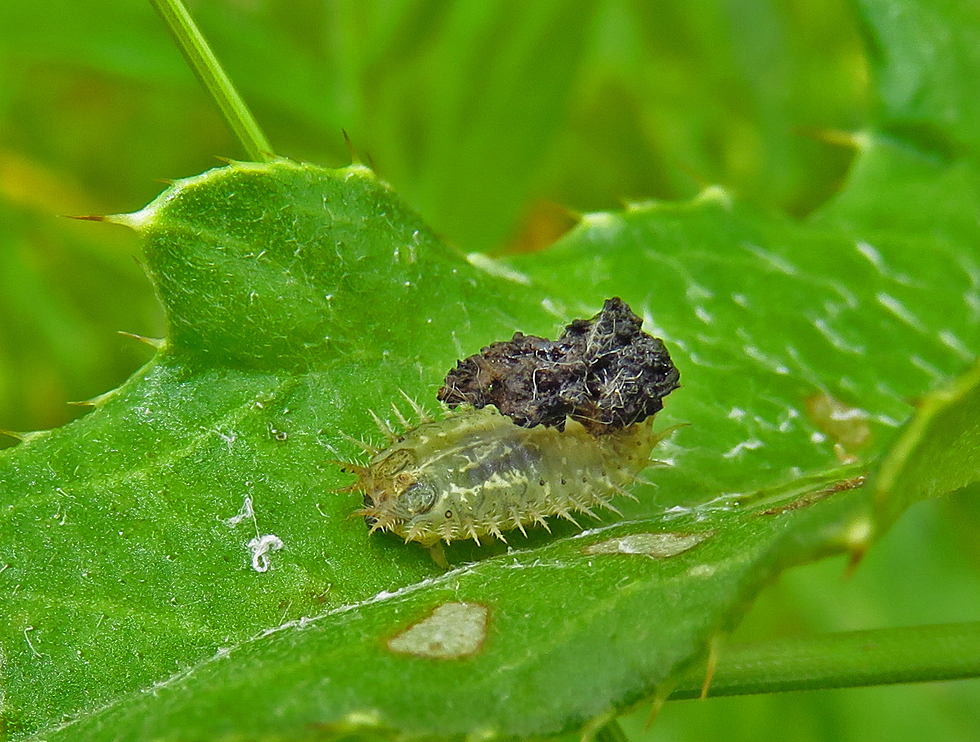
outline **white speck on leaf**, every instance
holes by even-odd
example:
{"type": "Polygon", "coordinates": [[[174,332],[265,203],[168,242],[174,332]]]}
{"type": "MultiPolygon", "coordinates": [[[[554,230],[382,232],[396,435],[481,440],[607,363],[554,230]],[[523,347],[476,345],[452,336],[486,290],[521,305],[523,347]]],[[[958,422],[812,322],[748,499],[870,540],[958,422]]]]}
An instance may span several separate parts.
{"type": "Polygon", "coordinates": [[[24,629],[23,634],[26,641],[30,650],[34,656],[38,658],[42,658],[42,654],[38,652],[31,640],[28,632],[34,631],[34,626],[29,626],[24,629]]]}
{"type": "Polygon", "coordinates": [[[859,241],[855,243],[856,250],[871,263],[880,274],[885,275],[886,269],[883,259],[879,251],[867,242],[859,241]]]}
{"type": "Polygon", "coordinates": [[[695,314],[698,319],[705,324],[710,325],[712,324],[714,320],[711,314],[702,306],[699,305],[695,307],[695,314]]]}
{"type": "Polygon", "coordinates": [[[797,276],[799,272],[798,268],[781,256],[760,246],[749,243],[743,243],[742,247],[760,259],[770,268],[776,272],[789,276],[797,276]]]}
{"type": "Polygon", "coordinates": [[[706,287],[691,280],[685,292],[686,297],[692,302],[713,298],[714,294],[711,290],[706,287]]]}
{"type": "Polygon", "coordinates": [[[238,514],[222,521],[226,525],[230,528],[234,528],[244,520],[255,520],[254,512],[251,498],[246,495],[243,505],[238,514]]]}
{"type": "Polygon", "coordinates": [[[723,458],[730,459],[738,456],[745,451],[749,451],[759,449],[765,445],[761,440],[755,439],[750,439],[739,443],[721,455],[723,458]]]}
{"type": "Polygon", "coordinates": [[[867,242],[859,241],[855,243],[856,249],[862,256],[866,258],[880,275],[895,282],[906,285],[913,285],[914,281],[907,275],[896,272],[889,267],[881,253],[873,246],[867,242]]]}
{"type": "Polygon", "coordinates": [[[813,325],[824,338],[833,346],[837,349],[843,352],[861,355],[865,354],[865,347],[857,344],[849,343],[844,337],[828,324],[826,320],[820,317],[816,317],[811,320],[813,325]]]}
{"type": "Polygon", "coordinates": [[[225,432],[217,429],[215,432],[221,440],[225,442],[229,451],[231,451],[237,439],[237,433],[233,430],[225,432]]]}
{"type": "Polygon", "coordinates": [[[254,570],[261,573],[269,570],[271,566],[270,560],[267,555],[272,552],[282,549],[284,545],[281,539],[277,536],[273,534],[265,534],[249,540],[247,546],[251,553],[251,563],[254,570]]]}
{"type": "Polygon", "coordinates": [[[956,353],[964,360],[972,360],[975,356],[962,340],[951,331],[949,329],[940,331],[938,336],[941,342],[956,353]]]}
{"type": "Polygon", "coordinates": [[[747,344],[742,347],[745,355],[769,367],[775,373],[782,375],[786,375],[790,373],[789,369],[775,358],[766,354],[756,346],[747,344]]]}
{"type": "Polygon", "coordinates": [[[898,319],[913,329],[919,332],[925,332],[926,328],[919,318],[914,315],[905,305],[896,298],[883,292],[879,292],[875,297],[878,303],[890,312],[898,319]]]}
{"type": "Polygon", "coordinates": [[[687,534],[681,533],[640,533],[606,540],[584,547],[583,552],[590,555],[601,554],[628,554],[643,555],[659,558],[668,558],[685,552],[707,539],[713,534],[709,532],[687,534]]]}
{"type": "Polygon", "coordinates": [[[917,355],[911,355],[909,359],[913,366],[917,367],[931,377],[933,381],[940,381],[946,378],[946,374],[934,365],[917,355]]]}
{"type": "Polygon", "coordinates": [[[222,521],[227,526],[233,529],[246,520],[251,520],[255,531],[255,537],[246,544],[251,556],[251,566],[257,572],[264,573],[272,567],[268,555],[272,552],[284,549],[284,544],[280,538],[273,534],[260,534],[258,527],[252,500],[249,496],[245,496],[243,505],[238,514],[222,521]]]}
{"type": "Polygon", "coordinates": [[[471,253],[466,256],[467,261],[475,267],[491,275],[523,285],[530,285],[531,281],[528,276],[498,260],[489,257],[481,253],[471,253]]]}
{"type": "Polygon", "coordinates": [[[554,302],[550,299],[546,298],[541,301],[542,308],[549,313],[557,317],[561,317],[565,316],[564,312],[556,306],[554,302]]]}

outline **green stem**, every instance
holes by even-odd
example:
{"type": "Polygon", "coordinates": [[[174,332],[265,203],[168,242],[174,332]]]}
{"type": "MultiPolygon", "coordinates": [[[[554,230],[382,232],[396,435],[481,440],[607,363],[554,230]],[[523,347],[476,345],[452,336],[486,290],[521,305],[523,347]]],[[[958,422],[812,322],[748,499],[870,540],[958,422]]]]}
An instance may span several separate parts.
{"type": "MultiPolygon", "coordinates": [[[[732,645],[721,649],[709,696],[719,696],[949,680],[980,677],[980,622],[845,632],[802,639],[732,645]]],[[[705,672],[703,666],[687,674],[669,697],[673,700],[699,697],[705,672]]]]}
{"type": "Polygon", "coordinates": [[[149,0],[165,22],[187,61],[214,99],[222,114],[252,160],[262,162],[270,161],[275,158],[272,148],[251,112],[226,74],[181,0],[149,0]]]}
{"type": "Polygon", "coordinates": [[[613,719],[598,730],[594,738],[594,742],[629,742],[629,739],[617,720],[613,719]]]}

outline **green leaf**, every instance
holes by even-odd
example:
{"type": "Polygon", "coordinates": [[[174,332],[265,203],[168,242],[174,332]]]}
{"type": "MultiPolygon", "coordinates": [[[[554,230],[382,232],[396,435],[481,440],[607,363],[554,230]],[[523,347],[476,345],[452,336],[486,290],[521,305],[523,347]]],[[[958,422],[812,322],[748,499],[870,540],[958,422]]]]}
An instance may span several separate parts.
{"type": "MultiPolygon", "coordinates": [[[[847,342],[838,350],[811,318],[786,317],[801,357],[820,358],[800,366],[752,324],[749,312],[726,320],[710,300],[774,307],[818,302],[830,280],[819,271],[850,257],[855,293],[878,286],[859,272],[876,266],[852,244],[798,266],[777,249],[794,227],[712,196],[688,205],[635,208],[623,214],[590,218],[557,249],[519,268],[565,276],[564,296],[602,296],[613,265],[623,272],[623,295],[655,319],[681,366],[685,387],[670,398],[670,420],[690,422],[663,451],[674,465],[657,473],[658,495],[645,490],[623,523],[581,535],[556,527],[556,538],[511,539],[515,552],[460,545],[448,550],[451,562],[480,559],[443,575],[418,547],[368,535],[363,523],[346,520],[357,498],[328,491],[345,480],[328,460],[353,453],[340,434],[370,431],[369,409],[398,398],[398,388],[429,397],[454,359],[517,328],[549,334],[546,307],[569,318],[556,292],[544,296],[523,276],[481,259],[474,268],[437,242],[421,222],[363,168],[331,171],[280,161],[269,166],[238,164],[181,182],[142,212],[110,219],[138,228],[168,316],[168,341],[152,364],[80,421],[29,442],[3,459],[4,492],[25,493],[7,507],[4,541],[14,548],[3,575],[18,590],[6,593],[12,626],[6,637],[8,716],[28,731],[52,728],[63,715],[82,714],[61,732],[65,739],[138,738],[146,730],[175,739],[255,729],[296,735],[310,724],[358,725],[439,735],[462,733],[549,734],[580,726],[668,686],[740,613],[757,590],[779,570],[822,554],[864,548],[873,529],[869,494],[857,488],[861,467],[839,468],[828,435],[859,447],[864,436],[832,426],[834,412],[804,411],[806,395],[847,394],[829,383],[853,358],[847,342]],[[460,659],[426,658],[432,651],[409,627],[434,625],[450,635],[463,624],[460,659]],[[568,682],[583,654],[609,658],[579,685],[568,682]],[[652,276],[660,290],[634,296],[629,274],[652,276]],[[711,272],[712,256],[741,270],[711,272]],[[709,333],[705,313],[717,312],[717,338],[709,333]],[[579,270],[583,248],[591,251],[588,273],[579,270]],[[487,693],[510,701],[488,708],[487,693]]],[[[888,386],[860,402],[869,412],[844,418],[886,433],[906,408],[888,386]]],[[[862,315],[871,333],[898,332],[900,319],[883,306],[862,315]]],[[[869,368],[853,371],[859,384],[876,377],[869,368]]],[[[776,313],[759,318],[779,330],[776,313]]],[[[950,364],[950,353],[926,358],[950,364]]]]}
{"type": "Polygon", "coordinates": [[[713,507],[679,514],[666,525],[663,518],[633,521],[558,540],[534,550],[491,559],[306,620],[288,622],[191,665],[147,693],[137,694],[46,738],[138,740],[149,731],[156,739],[219,738],[242,733],[249,739],[318,737],[354,731],[430,735],[534,736],[573,729],[639,701],[703,651],[703,639],[724,627],[730,610],[772,572],[848,536],[839,526],[861,514],[867,498],[857,495],[781,512],[713,507]]]}
{"type": "Polygon", "coordinates": [[[472,323],[467,312],[483,291],[510,289],[456,258],[363,167],[336,172],[279,163],[269,167],[236,165],[181,182],[140,213],[110,219],[137,227],[145,237],[147,260],[167,309],[168,340],[155,359],[121,388],[101,397],[90,414],[65,428],[38,434],[0,458],[0,487],[5,503],[2,530],[5,615],[11,620],[3,636],[6,726],[29,731],[158,681],[180,667],[280,623],[416,581],[439,571],[424,552],[366,536],[363,523],[346,520],[357,499],[330,492],[344,480],[331,460],[354,453],[342,433],[362,434],[371,426],[368,408],[431,384],[473,338],[512,330],[516,323],[502,310],[472,323]],[[283,550],[265,554],[248,543],[274,534],[283,550]],[[378,302],[380,292],[396,292],[397,302],[378,302]]]}
{"type": "Polygon", "coordinates": [[[0,455],[0,552],[3,733],[12,738],[101,739],[299,738],[373,731],[380,735],[543,735],[596,723],[653,694],[660,696],[736,622],[759,589],[786,567],[842,550],[858,555],[907,504],[976,481],[973,376],[924,401],[921,416],[899,431],[915,400],[970,363],[976,350],[980,284],[974,240],[978,180],[972,158],[938,155],[891,133],[859,136],[855,170],[839,197],[802,224],[757,210],[717,188],[686,204],[637,204],[624,212],[590,215],[553,250],[504,264],[456,255],[364,168],[329,171],[282,161],[265,166],[237,164],[181,182],[140,213],[112,219],[139,229],[168,318],[168,341],[151,363],[84,418],[0,455]],[[454,360],[516,330],[547,335],[615,293],[628,300],[666,340],[681,370],[683,387],[671,396],[660,424],[687,423],[657,453],[666,462],[623,508],[625,517],[580,534],[569,525],[482,549],[463,543],[447,550],[455,569],[444,573],[423,552],[347,519],[358,498],[331,490],[348,482],[330,460],[356,454],[342,433],[371,436],[370,407],[384,414],[401,389],[426,401],[454,360]]]}
{"type": "Polygon", "coordinates": [[[922,499],[944,495],[956,491],[980,480],[980,430],[976,422],[980,413],[980,368],[975,368],[944,387],[925,396],[920,403],[918,412],[882,463],[876,482],[878,505],[893,518],[908,505],[922,499]]]}
{"type": "Polygon", "coordinates": [[[953,157],[968,152],[974,155],[980,150],[980,129],[977,125],[980,108],[972,81],[980,64],[980,29],[976,21],[976,5],[953,0],[892,2],[888,0],[862,0],[856,5],[863,18],[876,77],[875,92],[883,127],[924,150],[953,157]]]}
{"type": "MultiPolygon", "coordinates": [[[[698,445],[684,452],[685,465],[697,474],[674,468],[657,477],[673,499],[682,491],[699,500],[713,491],[744,490],[793,476],[793,466],[809,470],[832,465],[835,443],[867,459],[883,448],[912,410],[910,401],[969,362],[978,343],[978,266],[970,244],[971,220],[979,205],[973,187],[956,189],[945,201],[941,232],[896,234],[830,208],[809,223],[798,223],[758,212],[713,190],[691,204],[638,204],[622,215],[595,214],[548,253],[513,260],[511,265],[534,280],[590,302],[616,291],[641,310],[673,350],[684,387],[671,398],[668,413],[693,425],[676,436],[679,445],[695,439],[698,445]]],[[[961,167],[924,166],[895,145],[871,140],[866,146],[866,158],[888,172],[887,187],[878,189],[880,210],[896,209],[909,190],[946,186],[952,179],[975,185],[975,175],[961,167]]],[[[577,303],[564,310],[572,315],[581,309],[577,303]]]]}

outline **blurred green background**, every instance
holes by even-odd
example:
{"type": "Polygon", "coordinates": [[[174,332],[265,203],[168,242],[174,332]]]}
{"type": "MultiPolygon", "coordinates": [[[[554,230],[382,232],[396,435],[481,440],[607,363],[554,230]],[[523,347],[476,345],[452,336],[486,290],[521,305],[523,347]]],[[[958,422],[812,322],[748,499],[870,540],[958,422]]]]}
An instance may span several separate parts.
{"type": "MultiPolygon", "coordinates": [[[[444,0],[212,0],[188,5],[280,155],[335,167],[350,161],[340,130],[345,128],[357,149],[449,242],[464,252],[540,249],[569,227],[574,212],[617,208],[631,199],[688,199],[708,184],[721,184],[742,199],[802,219],[840,187],[853,153],[840,133],[858,131],[872,117],[868,60],[854,9],[842,0],[662,0],[485,0],[451,3],[444,0]]],[[[117,0],[55,0],[42,4],[0,2],[0,429],[27,430],[58,426],[85,410],[66,403],[90,398],[118,385],[151,355],[151,348],[116,332],[153,336],[163,332],[161,311],[140,266],[136,236],[122,229],[65,219],[58,215],[125,212],[139,209],[164,187],[158,180],[195,174],[243,153],[147,3],[117,0]]],[[[735,639],[806,635],[811,632],[976,619],[980,598],[980,547],[975,542],[976,496],[921,505],[904,518],[848,583],[840,579],[844,564],[832,561],[791,572],[765,594],[735,639]]],[[[653,740],[774,738],[795,740],[976,739],[980,734],[980,683],[970,682],[668,704],[650,732],[642,732],[645,711],[626,722],[632,736],[653,740]]]]}

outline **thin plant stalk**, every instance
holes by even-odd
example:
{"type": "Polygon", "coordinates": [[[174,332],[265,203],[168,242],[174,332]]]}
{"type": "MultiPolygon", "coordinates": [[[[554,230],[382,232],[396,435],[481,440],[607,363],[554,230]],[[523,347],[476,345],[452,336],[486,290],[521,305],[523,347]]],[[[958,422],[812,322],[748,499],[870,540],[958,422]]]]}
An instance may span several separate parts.
{"type": "Polygon", "coordinates": [[[225,72],[181,0],[149,0],[164,21],[187,61],[217,104],[223,116],[241,143],[250,159],[259,162],[266,162],[276,158],[271,145],[248,107],[225,72]]]}
{"type": "MultiPolygon", "coordinates": [[[[964,679],[980,677],[980,622],[971,622],[844,632],[798,639],[749,643],[721,648],[708,696],[737,695],[964,679]]],[[[704,674],[704,666],[694,669],[683,678],[670,696],[671,700],[700,697],[704,674]]]]}

